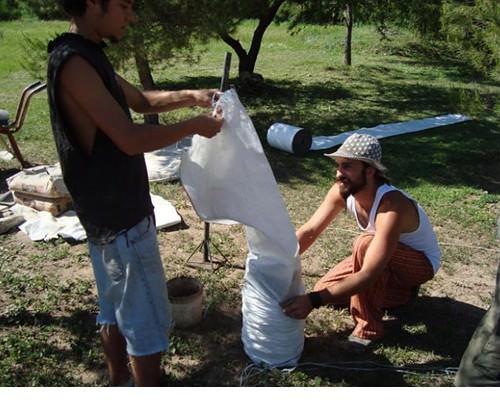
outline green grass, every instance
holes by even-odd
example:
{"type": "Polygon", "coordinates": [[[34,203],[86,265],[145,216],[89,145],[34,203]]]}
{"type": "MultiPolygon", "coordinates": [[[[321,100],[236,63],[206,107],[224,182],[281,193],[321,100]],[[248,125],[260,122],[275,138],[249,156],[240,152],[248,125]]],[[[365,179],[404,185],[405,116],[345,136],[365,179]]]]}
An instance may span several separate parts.
{"type": "MultiPolygon", "coordinates": [[[[443,269],[431,283],[425,285],[414,313],[403,319],[387,320],[388,337],[367,356],[351,355],[341,348],[341,340],[353,326],[346,310],[319,309],[312,314],[306,325],[306,345],[301,363],[320,363],[324,366],[304,366],[288,373],[277,371],[248,371],[243,383],[254,386],[451,386],[454,376],[429,370],[456,367],[471,335],[489,302],[498,260],[498,241],[494,240],[496,219],[500,212],[500,127],[499,81],[476,81],[470,71],[437,43],[427,47],[405,31],[392,34],[390,43],[379,43],[373,27],[355,27],[352,68],[342,66],[343,27],[307,27],[291,37],[284,26],[271,26],[266,33],[256,69],[266,80],[254,90],[239,90],[240,98],[250,113],[295,227],[306,221],[319,204],[331,184],[335,172],[331,161],[316,151],[299,158],[268,147],[264,137],[270,124],[280,121],[307,128],[316,135],[334,134],[358,128],[449,113],[463,113],[473,118],[471,122],[383,140],[384,160],[394,184],[410,193],[424,206],[435,226],[443,251],[443,269]],[[326,367],[329,362],[368,361],[386,365],[428,368],[418,374],[389,371],[353,371],[326,367]]],[[[0,342],[0,386],[106,385],[103,362],[94,322],[96,310],[95,292],[85,245],[71,246],[61,241],[34,244],[22,239],[21,234],[0,235],[0,342]]],[[[196,273],[205,286],[207,318],[199,328],[173,332],[171,352],[165,356],[166,383],[175,386],[215,386],[238,385],[247,361],[240,340],[241,316],[239,312],[242,269],[220,269],[216,272],[200,270],[196,273]]],[[[21,89],[34,80],[22,66],[25,56],[18,32],[34,37],[48,37],[67,28],[67,22],[0,22],[0,106],[14,114],[21,89]]],[[[154,77],[161,88],[218,87],[225,53],[229,49],[220,41],[210,43],[194,66],[180,62],[170,67],[154,66],[154,77]]],[[[356,230],[352,221],[342,216],[303,257],[304,281],[308,290],[323,272],[348,255],[356,230]]],[[[16,136],[24,156],[33,163],[53,163],[57,160],[50,129],[46,93],[33,97],[24,127],[16,136]]],[[[188,220],[184,228],[159,232],[160,244],[170,255],[163,259],[168,278],[188,273],[183,262],[200,241],[201,222],[188,220]]],[[[235,227],[213,232],[212,239],[233,262],[242,267],[246,251],[241,228],[235,227]]],[[[178,183],[152,184],[153,191],[169,199],[183,216],[192,208],[178,183]]],[[[0,173],[3,178],[19,168],[16,161],[0,162],[0,173]]],[[[199,111],[185,110],[161,116],[165,122],[178,120],[199,111]]],[[[250,21],[241,27],[238,36],[246,46],[254,26],[250,21]]],[[[136,84],[137,75],[132,65],[120,72],[136,84]]],[[[233,58],[231,80],[236,83],[237,60],[233,58]]]]}

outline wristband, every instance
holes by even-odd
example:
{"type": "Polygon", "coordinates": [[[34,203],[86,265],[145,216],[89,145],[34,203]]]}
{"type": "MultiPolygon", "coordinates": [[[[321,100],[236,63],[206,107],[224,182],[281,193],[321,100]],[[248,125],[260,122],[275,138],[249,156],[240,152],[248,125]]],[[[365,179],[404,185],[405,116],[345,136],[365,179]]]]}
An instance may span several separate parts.
{"type": "Polygon", "coordinates": [[[318,308],[322,306],[323,304],[323,302],[319,292],[309,292],[307,295],[311,303],[313,308],[318,308]]]}

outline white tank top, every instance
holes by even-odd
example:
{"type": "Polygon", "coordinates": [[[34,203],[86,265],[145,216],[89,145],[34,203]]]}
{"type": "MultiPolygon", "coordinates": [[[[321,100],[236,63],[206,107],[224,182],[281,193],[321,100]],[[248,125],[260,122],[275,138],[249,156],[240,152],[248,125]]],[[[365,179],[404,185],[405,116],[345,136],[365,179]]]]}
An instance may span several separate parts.
{"type": "Polygon", "coordinates": [[[437,272],[440,266],[441,254],[437,239],[427,215],[421,206],[410,196],[406,193],[388,184],[384,184],[378,188],[369,216],[367,227],[362,226],[358,218],[355,205],[355,200],[353,196],[348,197],[346,203],[347,211],[354,216],[359,227],[363,232],[375,234],[375,219],[380,202],[383,196],[390,191],[399,191],[416,205],[419,217],[419,225],[415,231],[401,234],[399,240],[402,243],[416,250],[424,253],[429,260],[433,267],[434,273],[437,272]]]}

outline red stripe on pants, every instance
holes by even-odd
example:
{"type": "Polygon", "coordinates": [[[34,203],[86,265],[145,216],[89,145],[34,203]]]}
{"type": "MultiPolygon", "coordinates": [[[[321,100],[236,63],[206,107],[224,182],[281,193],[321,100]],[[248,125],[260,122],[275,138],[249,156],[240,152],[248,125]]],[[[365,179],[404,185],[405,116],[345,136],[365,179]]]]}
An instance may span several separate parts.
{"type": "MultiPolygon", "coordinates": [[[[358,294],[351,296],[350,301],[350,311],[355,323],[354,335],[362,338],[373,339],[383,337],[383,327],[382,320],[384,308],[390,308],[402,305],[409,301],[412,288],[432,279],[434,274],[432,266],[424,253],[415,250],[399,242],[397,248],[380,277],[373,286],[358,294]]],[[[352,255],[341,262],[334,267],[315,284],[314,291],[331,288],[334,293],[335,284],[348,276],[361,270],[366,252],[373,238],[372,234],[363,234],[354,240],[352,255]]],[[[336,304],[348,304],[348,298],[344,302],[340,301],[336,304]]]]}

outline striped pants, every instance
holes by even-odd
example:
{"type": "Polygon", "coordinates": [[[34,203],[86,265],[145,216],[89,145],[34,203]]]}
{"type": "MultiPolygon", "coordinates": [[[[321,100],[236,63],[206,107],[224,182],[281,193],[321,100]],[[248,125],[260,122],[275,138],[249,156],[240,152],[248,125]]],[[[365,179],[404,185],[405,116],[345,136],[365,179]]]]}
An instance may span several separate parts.
{"type": "MultiPolygon", "coordinates": [[[[340,301],[336,305],[345,305],[350,304],[350,311],[355,323],[355,328],[352,335],[367,339],[376,339],[383,336],[383,326],[382,319],[385,308],[393,308],[407,303],[410,299],[412,288],[432,279],[434,272],[431,264],[424,254],[400,243],[383,272],[374,285],[362,292],[340,301]]],[[[371,234],[361,234],[354,242],[352,255],[341,262],[334,267],[315,284],[314,291],[318,291],[329,288],[334,288],[335,284],[348,276],[361,270],[366,252],[373,238],[371,234]]]]}

